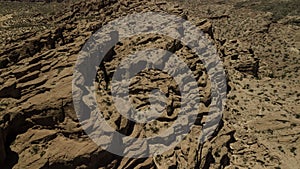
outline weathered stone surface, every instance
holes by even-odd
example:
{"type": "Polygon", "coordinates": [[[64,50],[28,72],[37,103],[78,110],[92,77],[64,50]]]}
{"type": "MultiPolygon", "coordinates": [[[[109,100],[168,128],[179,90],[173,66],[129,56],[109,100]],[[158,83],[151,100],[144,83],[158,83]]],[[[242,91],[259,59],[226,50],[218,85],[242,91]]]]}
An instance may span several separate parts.
{"type": "MultiPolygon", "coordinates": [[[[299,29],[296,16],[289,16],[277,22],[272,22],[272,13],[234,7],[237,1],[188,1],[184,2],[180,1],[179,5],[174,2],[129,0],[109,1],[78,1],[71,5],[62,13],[58,12],[49,18],[38,15],[34,19],[43,22],[54,22],[48,30],[35,31],[19,32],[13,27],[8,37],[2,38],[5,43],[1,43],[0,62],[0,168],[129,168],[288,168],[297,168],[299,164],[299,86],[299,29]],[[179,114],[181,97],[175,81],[167,73],[149,69],[142,71],[133,78],[129,87],[133,106],[139,110],[147,110],[152,101],[158,103],[149,119],[157,113],[161,116],[154,122],[143,124],[134,123],[121,116],[113,105],[110,90],[112,77],[121,60],[136,51],[151,48],[165,49],[176,54],[190,67],[196,77],[201,103],[195,123],[192,129],[180,144],[159,156],[142,159],[130,159],[117,156],[102,150],[84,133],[75,113],[72,101],[72,81],[73,69],[79,52],[89,37],[103,25],[112,20],[130,13],[147,11],[166,12],[180,16],[191,21],[204,32],[204,36],[214,41],[227,72],[228,84],[228,100],[221,122],[213,126],[203,127],[207,120],[218,119],[217,115],[207,113],[211,110],[217,110],[216,101],[212,100],[211,83],[208,74],[216,63],[208,61],[211,65],[208,70],[192,50],[172,38],[154,34],[141,35],[124,39],[109,52],[97,73],[97,101],[105,119],[119,132],[134,137],[144,137],[151,136],[167,128],[175,121],[179,114]],[[213,134],[204,144],[199,144],[198,139],[203,132],[213,134]]],[[[166,144],[172,141],[174,132],[184,132],[184,128],[188,122],[184,121],[178,127],[160,138],[166,144]]],[[[8,22],[14,16],[6,15],[0,18],[1,29],[15,25],[8,22]]],[[[187,83],[183,90],[195,92],[194,83],[187,83]]],[[[181,32],[175,28],[168,31],[180,36],[181,32]]],[[[137,148],[146,150],[145,144],[139,144],[137,148]]],[[[216,73],[215,81],[222,82],[216,73]]],[[[113,138],[108,134],[102,137],[110,137],[113,143],[113,138]]],[[[218,83],[219,88],[227,84],[218,83]]],[[[209,49],[203,54],[209,56],[209,49]]],[[[85,98],[84,102],[90,102],[89,98],[85,98]]],[[[143,113],[136,115],[143,117],[143,113]]]]}

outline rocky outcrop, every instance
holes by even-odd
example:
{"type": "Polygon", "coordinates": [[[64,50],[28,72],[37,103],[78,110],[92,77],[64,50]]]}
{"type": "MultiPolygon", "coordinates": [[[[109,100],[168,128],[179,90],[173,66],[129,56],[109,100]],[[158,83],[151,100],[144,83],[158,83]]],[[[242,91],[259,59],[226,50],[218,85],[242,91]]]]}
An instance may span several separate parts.
{"type": "MultiPolygon", "coordinates": [[[[71,84],[74,64],[77,58],[77,54],[90,36],[105,23],[126,13],[146,11],[165,11],[179,15],[184,18],[188,18],[183,9],[178,6],[165,2],[113,1],[92,1],[90,2],[78,2],[70,7],[69,11],[62,15],[57,16],[55,29],[38,33],[22,35],[5,46],[1,56],[9,59],[9,63],[3,65],[1,71],[2,86],[0,92],[4,101],[10,98],[9,103],[1,113],[2,118],[9,116],[1,126],[1,146],[5,148],[1,152],[1,159],[16,153],[18,159],[17,163],[10,164],[7,157],[1,165],[17,168],[51,168],[55,167],[84,168],[115,167],[122,168],[145,167],[149,168],[160,167],[164,168],[170,166],[183,168],[200,167],[206,166],[213,162],[209,160],[211,152],[218,151],[217,147],[212,147],[207,144],[201,146],[201,157],[199,153],[198,137],[203,125],[201,119],[205,116],[205,111],[199,113],[199,119],[195,128],[184,141],[176,148],[170,150],[161,156],[153,158],[141,159],[131,159],[121,158],[102,150],[85,135],[78,121],[72,105],[72,95],[71,84]]],[[[109,95],[105,89],[110,87],[108,82],[120,60],[132,50],[154,47],[168,50],[180,56],[194,71],[201,89],[201,100],[204,110],[208,109],[211,103],[210,96],[210,86],[205,69],[200,60],[195,58],[192,51],[170,38],[156,35],[147,35],[124,40],[114,47],[114,52],[109,53],[115,59],[109,59],[103,64],[105,72],[100,71],[98,75],[99,83],[99,92],[105,94],[98,97],[100,104],[106,107],[103,111],[104,115],[116,129],[130,135],[143,137],[161,130],[177,117],[180,96],[173,81],[165,73],[161,74],[157,71],[142,72],[130,88],[132,92],[137,94],[135,99],[137,109],[147,109],[146,94],[141,91],[153,89],[155,85],[161,86],[169,97],[170,101],[156,125],[152,124],[142,126],[130,122],[119,115],[112,105],[108,105],[109,95]],[[140,133],[142,128],[147,132],[140,133]],[[167,82],[169,87],[165,89],[167,82]],[[121,119],[122,125],[118,124],[121,119]],[[144,88],[140,88],[142,84],[144,88]]],[[[212,25],[206,20],[193,18],[193,22],[213,39],[212,25]]],[[[218,166],[225,166],[229,164],[223,162],[227,155],[228,147],[220,152],[220,157],[213,160],[218,166]]],[[[226,139],[222,139],[229,144],[233,139],[227,127],[226,139]]]]}
{"type": "MultiPolygon", "coordinates": [[[[297,81],[299,77],[297,57],[299,53],[299,43],[291,42],[297,34],[298,27],[287,27],[280,24],[271,22],[269,13],[248,11],[248,9],[235,9],[232,2],[202,1],[197,4],[181,2],[185,9],[173,2],[157,1],[124,0],[120,1],[101,1],[93,0],[88,2],[78,1],[68,7],[65,12],[46,19],[54,25],[51,29],[17,34],[1,44],[0,59],[0,168],[141,168],[248,168],[276,167],[291,168],[298,165],[299,135],[299,115],[297,114],[299,98],[297,81]],[[203,32],[205,37],[213,42],[226,68],[228,84],[226,93],[228,100],[221,122],[204,128],[207,119],[213,120],[218,118],[209,114],[209,108],[214,107],[212,88],[208,73],[202,61],[195,57],[194,51],[178,41],[162,35],[149,34],[123,39],[109,51],[96,75],[97,101],[104,117],[118,132],[135,137],[146,137],[158,133],[176,120],[180,106],[181,96],[175,81],[167,73],[156,70],[146,69],[135,76],[129,86],[133,106],[139,110],[147,110],[152,100],[168,100],[154,109],[161,115],[155,123],[139,124],[122,117],[112,103],[110,82],[121,60],[136,51],[151,48],[164,49],[176,54],[189,66],[195,75],[200,97],[200,110],[197,115],[192,129],[178,145],[158,156],[139,159],[124,158],[103,150],[88,137],[79,122],[73,107],[72,90],[73,71],[78,55],[86,41],[101,27],[110,21],[130,13],[147,11],[175,14],[194,23],[203,32]],[[198,140],[203,130],[212,134],[205,143],[199,144],[198,140]],[[278,31],[285,35],[279,38],[278,31]],[[166,93],[167,98],[158,93],[166,93]],[[195,6],[199,6],[200,10],[195,10],[195,6]]],[[[177,130],[182,133],[185,123],[181,123],[177,130]]],[[[192,90],[193,84],[188,84],[185,90],[192,90]]],[[[172,132],[166,134],[166,138],[173,139],[172,132]]],[[[170,141],[162,137],[166,144],[170,141]]],[[[183,33],[175,29],[174,33],[183,33]]]]}

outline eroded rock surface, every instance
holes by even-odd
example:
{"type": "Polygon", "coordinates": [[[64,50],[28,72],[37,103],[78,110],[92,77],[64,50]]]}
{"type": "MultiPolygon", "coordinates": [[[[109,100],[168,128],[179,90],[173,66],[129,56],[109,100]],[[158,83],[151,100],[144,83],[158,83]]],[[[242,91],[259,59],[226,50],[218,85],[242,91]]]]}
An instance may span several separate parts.
{"type": "MultiPolygon", "coordinates": [[[[2,44],[0,52],[0,166],[4,168],[167,168],[296,168],[299,164],[299,100],[299,27],[284,20],[272,23],[272,14],[244,8],[236,9],[235,2],[205,1],[192,4],[172,2],[135,0],[131,1],[94,1],[79,1],[71,4],[66,10],[47,19],[53,24],[49,30],[19,32],[2,44]],[[105,119],[117,130],[127,135],[141,137],[152,135],[168,127],[178,116],[180,98],[177,85],[169,75],[157,70],[147,69],[139,73],[132,81],[130,87],[132,103],[137,110],[148,109],[151,101],[146,99],[152,96],[150,91],[156,88],[169,96],[154,99],[167,101],[155,110],[162,115],[155,122],[143,125],[134,123],[121,116],[112,104],[109,81],[121,60],[135,51],[150,48],[158,48],[167,50],[176,54],[192,69],[199,87],[200,103],[201,107],[193,128],[179,145],[158,156],[140,159],[123,158],[103,150],[92,141],[83,130],[74,111],[72,96],[72,83],[74,66],[80,50],[92,34],[108,22],[130,13],[148,11],[175,14],[194,23],[214,44],[227,72],[228,88],[228,102],[221,121],[210,132],[214,134],[203,144],[199,144],[198,140],[208,115],[209,108],[214,105],[211,99],[211,84],[204,64],[196,57],[192,50],[172,38],[154,34],[142,35],[124,39],[113,48],[97,74],[97,101],[105,119]]],[[[0,26],[8,20],[0,20],[0,26]]]]}

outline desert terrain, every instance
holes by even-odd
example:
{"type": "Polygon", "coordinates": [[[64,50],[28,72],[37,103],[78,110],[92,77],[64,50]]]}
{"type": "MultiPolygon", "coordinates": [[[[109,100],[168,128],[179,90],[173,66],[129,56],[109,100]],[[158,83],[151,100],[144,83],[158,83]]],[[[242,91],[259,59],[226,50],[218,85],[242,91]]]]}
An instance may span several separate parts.
{"type": "MultiPolygon", "coordinates": [[[[2,1],[0,6],[0,168],[9,169],[61,168],[76,169],[116,168],[120,169],[145,168],[164,168],[201,169],[216,168],[241,169],[245,168],[298,169],[300,165],[300,10],[300,0],[188,0],[114,0],[22,1],[2,1]],[[157,89],[166,95],[155,99],[166,99],[166,108],[155,109],[162,115],[151,123],[136,123],[121,115],[113,102],[111,90],[113,76],[122,60],[136,51],[154,48],[165,50],[175,54],[191,68],[198,86],[200,107],[196,116],[191,118],[193,127],[177,145],[159,155],[141,158],[130,158],[114,154],[95,143],[85,129],[97,129],[97,125],[85,126],[76,113],[74,99],[89,108],[89,98],[76,100],[74,96],[84,96],[77,85],[87,79],[76,79],[74,72],[78,58],[86,43],[98,30],[117,18],[131,14],[147,12],[162,12],[180,17],[193,23],[212,44],[224,68],[226,81],[216,81],[219,87],[227,90],[219,93],[226,98],[220,120],[206,128],[207,119],[213,121],[219,117],[207,112],[212,108],[218,108],[218,102],[214,101],[213,85],[204,62],[195,56],[195,52],[181,42],[170,37],[159,34],[142,34],[122,39],[108,52],[96,73],[95,82],[96,98],[101,114],[115,130],[127,136],[142,138],[154,135],[169,128],[179,116],[181,97],[177,82],[165,72],[152,69],[146,69],[137,74],[130,82],[129,91],[133,107],[138,110],[149,109],[150,91],[157,89]],[[211,133],[204,143],[197,141],[203,132],[211,133]]],[[[178,124],[175,129],[161,137],[165,144],[177,134],[185,132],[184,124],[178,124]]],[[[125,144],[126,140],[117,140],[108,132],[107,136],[112,144],[117,141],[125,144]]],[[[144,145],[140,145],[142,153],[149,150],[144,145]]],[[[189,82],[186,87],[188,91],[194,91],[189,82]]],[[[175,34],[180,34],[180,30],[172,29],[175,34]]],[[[211,54],[209,49],[202,54],[211,54]]],[[[95,122],[90,111],[88,115],[95,122]]],[[[124,27],[131,26],[129,21],[124,27]]]]}

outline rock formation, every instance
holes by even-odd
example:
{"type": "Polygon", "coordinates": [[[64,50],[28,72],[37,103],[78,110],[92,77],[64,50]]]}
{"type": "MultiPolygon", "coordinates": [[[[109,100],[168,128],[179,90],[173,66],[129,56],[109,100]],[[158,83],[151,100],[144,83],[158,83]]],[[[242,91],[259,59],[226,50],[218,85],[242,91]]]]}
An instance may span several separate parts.
{"type": "MultiPolygon", "coordinates": [[[[254,12],[248,8],[236,9],[233,4],[219,1],[201,2],[194,4],[181,3],[170,1],[118,0],[92,0],[72,3],[64,12],[41,18],[53,23],[50,30],[20,32],[2,44],[0,50],[0,168],[145,168],[290,168],[299,167],[299,132],[300,128],[299,113],[299,60],[299,26],[270,21],[271,14],[264,12],[254,12]],[[155,70],[146,70],[139,73],[133,80],[130,87],[134,107],[140,110],[147,109],[149,105],[148,99],[150,91],[159,86],[159,90],[168,94],[166,109],[162,109],[156,124],[140,125],[128,120],[120,115],[111,103],[110,81],[116,68],[120,61],[134,51],[150,48],[164,49],[176,54],[192,69],[200,89],[201,107],[193,128],[179,145],[158,156],[138,159],[124,158],[103,150],[92,141],[83,130],[74,110],[72,96],[72,84],[74,67],[79,53],[87,40],[102,26],[115,19],[130,13],[149,12],[165,12],[179,16],[194,23],[214,44],[226,70],[228,83],[226,94],[228,99],[222,119],[212,131],[213,135],[203,144],[199,144],[198,140],[206,120],[209,116],[209,109],[213,104],[211,97],[211,85],[205,66],[188,47],[169,37],[153,34],[142,35],[124,39],[113,48],[97,73],[97,101],[105,119],[118,131],[126,135],[142,137],[157,133],[165,128],[177,118],[180,98],[176,84],[168,74],[155,70]],[[197,5],[202,10],[196,11],[193,6],[197,5]]],[[[4,25],[0,18],[0,26],[4,25]]]]}

